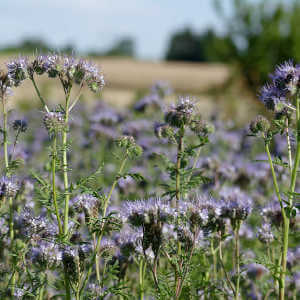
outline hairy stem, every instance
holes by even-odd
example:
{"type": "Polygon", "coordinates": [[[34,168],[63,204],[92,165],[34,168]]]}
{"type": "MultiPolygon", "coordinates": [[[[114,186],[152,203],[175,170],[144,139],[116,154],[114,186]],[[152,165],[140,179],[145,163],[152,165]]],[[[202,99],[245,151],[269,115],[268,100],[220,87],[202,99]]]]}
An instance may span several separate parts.
{"type": "Polygon", "coordinates": [[[62,139],[63,147],[63,172],[64,186],[65,198],[64,219],[64,235],[67,236],[68,232],[68,227],[69,207],[70,193],[69,189],[68,172],[67,147],[68,149],[68,135],[69,107],[69,103],[70,99],[71,87],[70,86],[66,95],[65,112],[65,127],[63,133],[62,139]]]}
{"type": "Polygon", "coordinates": [[[236,280],[235,295],[235,299],[237,300],[239,299],[240,283],[240,249],[239,232],[241,223],[238,219],[234,232],[235,242],[235,264],[236,280]]]}
{"type": "Polygon", "coordinates": [[[288,129],[289,123],[287,118],[286,120],[286,130],[285,128],[286,134],[286,138],[288,147],[287,151],[288,149],[288,161],[290,173],[292,174],[292,157],[291,144],[289,134],[289,127],[288,129]]]}
{"type": "Polygon", "coordinates": [[[139,266],[139,296],[140,300],[143,300],[144,298],[144,281],[145,269],[145,265],[143,259],[140,259],[139,266]]]}
{"type": "Polygon", "coordinates": [[[35,89],[36,92],[43,106],[47,113],[48,111],[49,113],[49,109],[46,104],[46,103],[39,90],[33,77],[32,76],[31,80],[35,89]]]}
{"type": "Polygon", "coordinates": [[[51,165],[52,173],[52,193],[53,201],[55,212],[57,219],[59,231],[60,236],[61,235],[63,234],[63,230],[60,218],[58,206],[57,202],[56,185],[56,169],[57,149],[57,137],[56,132],[53,137],[52,146],[52,167],[51,165]]]}
{"type": "Polygon", "coordinates": [[[235,294],[235,289],[231,281],[227,272],[223,261],[222,246],[222,241],[220,237],[219,244],[219,260],[222,268],[225,275],[225,280],[226,278],[227,283],[231,290],[232,290],[233,294],[235,294]]]}
{"type": "MultiPolygon", "coordinates": [[[[181,186],[180,188],[181,180],[181,166],[182,154],[184,147],[183,141],[184,133],[184,128],[183,126],[180,130],[180,134],[177,149],[176,173],[176,184],[175,188],[176,192],[176,201],[175,205],[177,213],[179,210],[179,204],[181,193],[181,186]]],[[[181,283],[181,279],[178,274],[177,267],[175,270],[175,295],[177,295],[179,287],[180,287],[181,283]]],[[[178,240],[177,245],[177,257],[180,258],[181,254],[181,244],[178,240]]],[[[177,221],[177,226],[179,226],[178,219],[177,221]]],[[[179,265],[181,265],[181,262],[179,262],[179,265]]]]}
{"type": "MultiPolygon", "coordinates": [[[[289,190],[290,194],[288,200],[288,208],[291,212],[293,205],[293,194],[295,190],[297,175],[300,159],[300,104],[300,100],[298,96],[296,99],[296,118],[297,140],[297,144],[296,151],[293,168],[292,170],[290,186],[289,190]]],[[[290,219],[290,215],[287,215],[284,211],[283,218],[283,243],[282,256],[281,265],[280,280],[279,299],[282,300],[285,298],[285,283],[286,273],[287,255],[288,249],[289,233],[290,219]]]]}
{"type": "MultiPolygon", "coordinates": [[[[128,153],[126,153],[126,155],[121,164],[118,172],[112,185],[108,195],[105,199],[103,208],[102,219],[105,218],[107,209],[110,199],[118,181],[119,177],[122,173],[124,169],[128,159],[128,153]]],[[[96,262],[96,259],[100,248],[103,235],[104,223],[103,221],[100,231],[97,242],[92,259],[92,262],[96,262]]],[[[94,264],[90,264],[86,277],[80,290],[80,295],[87,283],[92,271],[93,265],[94,264]]],[[[96,269],[100,266],[96,265],[96,269]]]]}

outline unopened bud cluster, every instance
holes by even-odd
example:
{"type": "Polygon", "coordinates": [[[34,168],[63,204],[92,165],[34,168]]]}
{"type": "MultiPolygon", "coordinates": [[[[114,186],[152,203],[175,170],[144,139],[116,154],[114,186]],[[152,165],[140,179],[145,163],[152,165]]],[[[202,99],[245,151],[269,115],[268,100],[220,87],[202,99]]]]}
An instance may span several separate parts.
{"type": "Polygon", "coordinates": [[[123,136],[116,141],[118,146],[126,150],[129,156],[134,157],[139,157],[142,153],[143,152],[142,148],[138,145],[136,143],[134,137],[130,136],[123,136]]]}
{"type": "Polygon", "coordinates": [[[63,131],[63,130],[65,126],[65,117],[63,113],[59,112],[46,112],[44,115],[43,122],[45,127],[49,134],[57,133],[63,131]]]}

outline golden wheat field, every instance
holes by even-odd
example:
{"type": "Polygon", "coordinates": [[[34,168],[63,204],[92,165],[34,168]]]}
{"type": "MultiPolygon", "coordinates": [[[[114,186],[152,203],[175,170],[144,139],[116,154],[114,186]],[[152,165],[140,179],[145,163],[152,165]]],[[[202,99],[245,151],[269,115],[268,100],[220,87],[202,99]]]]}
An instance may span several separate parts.
{"type": "MultiPolygon", "coordinates": [[[[251,94],[236,81],[232,85],[232,71],[229,66],[222,64],[192,63],[166,62],[141,61],[125,58],[100,58],[95,61],[102,69],[105,77],[106,85],[103,90],[101,98],[112,105],[120,108],[127,107],[131,104],[147,91],[155,81],[160,80],[168,82],[174,90],[175,95],[192,95],[197,103],[200,111],[205,114],[210,114],[216,112],[226,117],[234,116],[238,123],[243,123],[247,122],[256,115],[260,107],[251,94]]],[[[34,106],[38,103],[30,82],[26,82],[14,95],[15,103],[20,103],[25,108],[34,106]]],[[[49,101],[54,103],[58,102],[57,100],[63,97],[61,89],[58,89],[54,81],[47,81],[44,76],[38,83],[42,92],[49,101]]],[[[95,95],[91,93],[85,93],[82,99],[88,103],[94,103],[95,95]]],[[[1,65],[10,60],[10,57],[0,57],[1,65]]],[[[169,100],[173,101],[176,96],[172,95],[169,100]]]]}

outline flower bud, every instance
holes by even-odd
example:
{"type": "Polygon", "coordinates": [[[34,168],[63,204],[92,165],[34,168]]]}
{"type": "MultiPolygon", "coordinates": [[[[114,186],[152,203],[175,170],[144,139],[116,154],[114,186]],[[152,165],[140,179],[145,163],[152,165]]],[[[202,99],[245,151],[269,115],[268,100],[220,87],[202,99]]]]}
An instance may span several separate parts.
{"type": "Polygon", "coordinates": [[[13,123],[13,129],[16,131],[25,132],[27,129],[27,122],[24,120],[15,120],[13,123]]]}
{"type": "Polygon", "coordinates": [[[45,113],[43,120],[44,125],[47,130],[49,134],[56,133],[63,130],[65,125],[65,117],[63,113],[59,112],[47,112],[49,113],[45,113]]]}
{"type": "Polygon", "coordinates": [[[249,127],[250,131],[254,134],[257,134],[261,132],[263,133],[267,132],[270,128],[270,124],[268,120],[264,117],[260,115],[256,117],[256,119],[251,122],[249,127]]]}

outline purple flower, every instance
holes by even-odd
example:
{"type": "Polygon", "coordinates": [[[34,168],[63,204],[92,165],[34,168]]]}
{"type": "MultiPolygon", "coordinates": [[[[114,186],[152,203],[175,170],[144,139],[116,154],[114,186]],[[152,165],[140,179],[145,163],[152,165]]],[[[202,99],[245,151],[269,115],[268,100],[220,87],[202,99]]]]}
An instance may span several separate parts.
{"type": "Polygon", "coordinates": [[[146,200],[132,201],[128,201],[124,204],[122,209],[124,217],[131,225],[137,227],[154,222],[155,223],[157,222],[168,223],[169,220],[172,219],[175,213],[174,209],[170,207],[170,204],[166,202],[159,198],[150,198],[146,200]]]}
{"type": "Polygon", "coordinates": [[[7,63],[8,75],[8,76],[11,80],[14,86],[19,86],[28,76],[28,58],[26,57],[20,57],[7,63]]]}
{"type": "Polygon", "coordinates": [[[287,102],[286,93],[286,92],[279,89],[274,85],[272,84],[265,84],[261,89],[259,95],[260,100],[263,102],[267,109],[274,111],[278,106],[280,104],[285,103],[287,102]]]}
{"type": "Polygon", "coordinates": [[[41,267],[45,267],[47,268],[59,265],[61,263],[62,259],[62,253],[57,244],[51,241],[41,240],[41,241],[31,248],[27,254],[28,258],[32,261],[33,264],[36,264],[41,267]]]}
{"type": "Polygon", "coordinates": [[[207,232],[213,231],[218,229],[219,220],[221,213],[221,208],[217,201],[211,197],[207,195],[201,195],[203,196],[198,196],[190,201],[180,201],[180,207],[178,213],[182,215],[183,217],[187,218],[191,228],[192,232],[198,231],[200,228],[207,232]]]}
{"type": "Polygon", "coordinates": [[[181,97],[176,105],[172,105],[169,109],[165,114],[165,122],[174,127],[178,127],[178,128],[186,124],[189,124],[191,120],[193,112],[195,107],[193,102],[191,101],[190,97],[181,97]]]}
{"type": "Polygon", "coordinates": [[[252,201],[250,197],[249,197],[238,188],[236,187],[223,187],[219,193],[220,196],[223,201],[222,206],[222,216],[226,218],[228,218],[232,220],[245,220],[251,212],[252,210],[252,201]]]}
{"type": "Polygon", "coordinates": [[[73,198],[71,202],[75,204],[74,205],[75,210],[80,211],[78,212],[84,211],[88,216],[92,215],[96,216],[97,214],[98,208],[97,210],[99,203],[99,199],[89,194],[86,193],[79,195],[74,198],[73,198]]]}
{"type": "Polygon", "coordinates": [[[258,231],[257,236],[259,240],[263,243],[267,243],[266,244],[270,243],[274,240],[274,236],[272,232],[271,225],[268,223],[264,223],[258,231]]]}
{"type": "Polygon", "coordinates": [[[290,96],[295,94],[299,88],[300,78],[300,66],[294,66],[293,61],[288,61],[276,67],[274,73],[270,75],[272,82],[263,86],[259,93],[259,97],[266,107],[271,110],[277,110],[278,104],[289,104],[290,96]]]}
{"type": "Polygon", "coordinates": [[[15,181],[13,178],[9,178],[4,176],[0,179],[0,200],[4,198],[10,197],[14,197],[18,191],[19,190],[19,186],[15,181]]]}
{"type": "Polygon", "coordinates": [[[300,77],[300,70],[299,66],[294,66],[293,61],[289,60],[280,65],[277,66],[274,73],[270,75],[271,79],[272,79],[274,84],[277,88],[290,93],[294,94],[298,86],[299,81],[300,77]]]}

